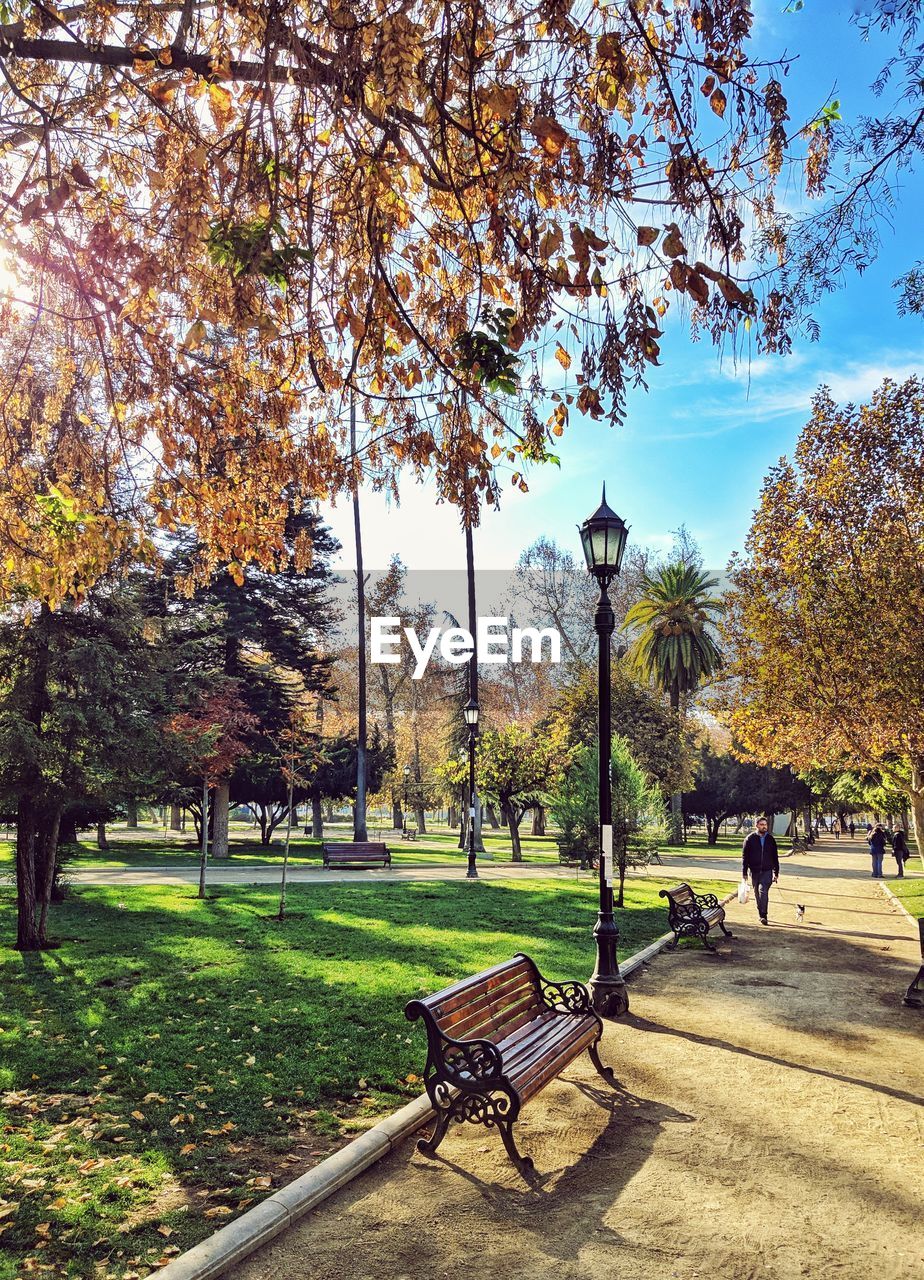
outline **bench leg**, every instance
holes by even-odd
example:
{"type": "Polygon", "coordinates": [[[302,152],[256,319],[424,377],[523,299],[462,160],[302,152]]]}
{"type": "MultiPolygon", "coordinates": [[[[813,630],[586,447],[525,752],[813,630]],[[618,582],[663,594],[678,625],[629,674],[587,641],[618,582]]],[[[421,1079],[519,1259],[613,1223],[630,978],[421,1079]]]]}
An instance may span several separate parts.
{"type": "Polygon", "coordinates": [[[720,926],[722,930],[724,935],[731,938],[734,937],[733,932],[727,928],[724,922],[720,922],[720,926]]]}
{"type": "Polygon", "coordinates": [[[422,1138],[418,1140],[416,1147],[419,1152],[430,1157],[434,1156],[449,1126],[450,1110],[439,1109],[436,1114],[436,1118],[433,1131],[429,1139],[422,1138]]]}
{"type": "Polygon", "coordinates": [[[498,1119],[496,1123],[508,1154],[516,1166],[523,1172],[531,1172],[535,1166],[531,1157],[521,1155],[516,1146],[512,1131],[513,1121],[505,1119],[498,1119]]]}
{"type": "Polygon", "coordinates": [[[601,1077],[614,1087],[618,1087],[619,1082],[615,1076],[613,1069],[605,1065],[599,1056],[598,1043],[595,1042],[589,1046],[588,1051],[594,1066],[601,1077]]]}

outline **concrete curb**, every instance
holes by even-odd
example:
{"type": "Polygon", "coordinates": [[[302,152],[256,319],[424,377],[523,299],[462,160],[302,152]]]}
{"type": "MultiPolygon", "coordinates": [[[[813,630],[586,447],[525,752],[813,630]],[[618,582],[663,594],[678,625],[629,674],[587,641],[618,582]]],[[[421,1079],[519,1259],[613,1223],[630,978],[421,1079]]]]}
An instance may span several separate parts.
{"type": "MultiPolygon", "coordinates": [[[[288,1228],[304,1215],[384,1156],[432,1118],[434,1113],[427,1096],[423,1094],[381,1121],[338,1151],[203,1241],[152,1274],[163,1280],[213,1280],[288,1228]]],[[[650,944],[626,959],[619,967],[623,976],[629,977],[656,955],[673,939],[673,932],[667,932],[650,944]]],[[[735,892],[721,900],[723,905],[735,897],[735,892]]]]}
{"type": "Polygon", "coordinates": [[[918,927],[918,921],[907,909],[901,901],[885,883],[880,882],[879,887],[886,896],[888,900],[898,908],[907,918],[912,924],[917,931],[918,927]]]}
{"type": "Polygon", "coordinates": [[[433,1111],[426,1095],[422,1095],[377,1124],[343,1148],[153,1274],[168,1280],[210,1280],[270,1241],[306,1213],[385,1155],[432,1117],[433,1111]]]}

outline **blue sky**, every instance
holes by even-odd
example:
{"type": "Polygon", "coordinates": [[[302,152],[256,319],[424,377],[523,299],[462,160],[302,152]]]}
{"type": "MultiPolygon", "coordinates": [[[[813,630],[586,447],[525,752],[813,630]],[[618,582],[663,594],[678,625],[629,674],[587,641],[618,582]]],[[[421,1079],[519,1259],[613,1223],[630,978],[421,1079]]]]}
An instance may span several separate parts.
{"type": "MultiPolygon", "coordinates": [[[[604,479],[610,504],[632,525],[632,539],[657,548],[670,545],[670,531],[684,523],[700,543],[708,567],[722,568],[733,551],[742,547],[763,477],[771,465],[793,448],[817,387],[825,382],[839,401],[864,400],[886,375],[901,379],[921,370],[924,353],[924,322],[916,317],[898,317],[893,280],[921,256],[920,215],[924,208],[924,175],[904,175],[897,199],[883,225],[881,258],[861,277],[851,276],[844,288],[819,304],[820,341],[798,340],[790,357],[758,357],[735,364],[705,341],[693,343],[683,325],[669,325],[662,341],[662,367],[651,369],[648,390],[630,392],[626,425],[620,428],[574,419],[560,446],[561,466],[532,470],[529,495],[507,492],[500,512],[487,511],[476,537],[476,563],[484,569],[512,567],[522,549],[543,533],[580,554],[575,525],[595,508],[604,479]]],[[[888,41],[864,42],[848,18],[858,5],[808,0],[800,13],[784,14],[784,0],[757,0],[756,53],[770,57],[784,50],[799,56],[784,85],[794,121],[809,118],[831,97],[839,97],[845,121],[883,109],[868,88],[891,49],[888,41]]],[[[389,506],[379,495],[363,494],[367,564],[380,568],[393,550],[413,569],[462,568],[465,548],[455,508],[435,505],[433,490],[407,478],[402,484],[400,506],[389,506]]],[[[352,523],[347,505],[325,512],[344,545],[344,563],[352,559],[352,523]]]]}

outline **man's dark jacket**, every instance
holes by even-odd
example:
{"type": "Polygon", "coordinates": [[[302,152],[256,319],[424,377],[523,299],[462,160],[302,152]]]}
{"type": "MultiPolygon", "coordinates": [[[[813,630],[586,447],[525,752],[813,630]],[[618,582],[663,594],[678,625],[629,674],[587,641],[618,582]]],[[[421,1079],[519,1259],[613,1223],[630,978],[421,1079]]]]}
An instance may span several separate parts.
{"type": "Polygon", "coordinates": [[[755,831],[748,836],[743,847],[743,863],[742,874],[744,878],[750,877],[756,882],[762,873],[772,871],[775,875],[779,875],[779,859],[777,845],[773,834],[767,831],[762,852],[760,835],[755,831]]]}

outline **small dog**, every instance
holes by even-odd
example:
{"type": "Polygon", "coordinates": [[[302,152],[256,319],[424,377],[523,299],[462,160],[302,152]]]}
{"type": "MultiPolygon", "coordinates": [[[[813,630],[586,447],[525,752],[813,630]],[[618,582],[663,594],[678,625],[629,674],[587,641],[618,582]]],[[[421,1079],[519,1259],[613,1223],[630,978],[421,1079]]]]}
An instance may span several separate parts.
{"type": "Polygon", "coordinates": [[[797,922],[801,923],[804,917],[805,911],[805,905],[796,903],[796,914],[797,922]]]}

